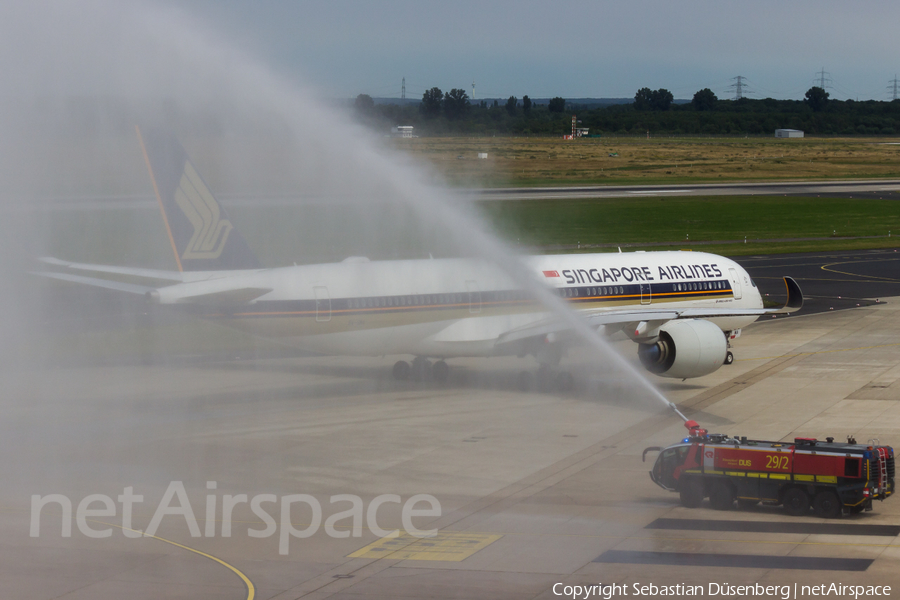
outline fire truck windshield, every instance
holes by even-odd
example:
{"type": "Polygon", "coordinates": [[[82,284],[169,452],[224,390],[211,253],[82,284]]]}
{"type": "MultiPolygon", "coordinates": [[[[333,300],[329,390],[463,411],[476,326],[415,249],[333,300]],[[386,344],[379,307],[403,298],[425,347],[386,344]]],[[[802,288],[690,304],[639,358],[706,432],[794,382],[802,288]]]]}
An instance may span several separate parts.
{"type": "Polygon", "coordinates": [[[675,489],[677,483],[674,474],[675,469],[684,462],[689,450],[689,446],[676,446],[678,447],[669,448],[661,452],[654,466],[654,474],[658,483],[668,489],[675,489]]]}

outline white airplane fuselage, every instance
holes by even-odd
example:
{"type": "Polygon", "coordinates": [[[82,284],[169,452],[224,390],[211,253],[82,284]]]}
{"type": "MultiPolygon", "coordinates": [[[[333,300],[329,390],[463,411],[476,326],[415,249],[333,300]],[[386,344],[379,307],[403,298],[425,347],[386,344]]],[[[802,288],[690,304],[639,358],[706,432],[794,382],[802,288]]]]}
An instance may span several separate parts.
{"type": "MultiPolygon", "coordinates": [[[[358,355],[409,354],[444,358],[456,356],[488,356],[500,353],[495,343],[500,336],[548,318],[547,308],[497,267],[484,260],[459,259],[369,261],[365,259],[349,259],[345,262],[242,271],[192,272],[190,281],[160,288],[153,297],[160,304],[190,304],[200,316],[226,320],[229,326],[323,353],[358,355]],[[239,290],[257,290],[258,297],[231,307],[196,302],[239,290]]],[[[636,311],[670,308],[762,309],[762,296],[744,269],[725,257],[697,252],[632,252],[626,253],[533,256],[522,259],[538,284],[546,286],[575,310],[595,313],[628,309],[636,311]]],[[[740,329],[756,320],[756,314],[708,318],[725,332],[740,329]]]]}

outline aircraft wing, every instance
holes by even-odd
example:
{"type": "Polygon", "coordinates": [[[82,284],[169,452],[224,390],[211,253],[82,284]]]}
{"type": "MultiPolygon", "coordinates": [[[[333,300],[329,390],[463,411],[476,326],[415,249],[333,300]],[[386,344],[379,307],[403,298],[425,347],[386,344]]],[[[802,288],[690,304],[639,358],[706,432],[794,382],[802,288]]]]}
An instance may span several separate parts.
{"type": "MultiPolygon", "coordinates": [[[[219,306],[226,305],[238,305],[249,304],[251,301],[272,291],[272,288],[264,288],[247,287],[241,288],[230,289],[190,296],[185,296],[179,299],[177,303],[188,304],[195,304],[219,306]]],[[[151,298],[158,298],[159,292],[151,292],[151,298]]]]}
{"type": "MultiPolygon", "coordinates": [[[[619,311],[609,311],[585,315],[585,321],[586,325],[596,328],[602,325],[644,321],[667,321],[678,318],[678,313],[674,311],[638,311],[630,309],[619,311]]],[[[498,337],[496,345],[500,346],[535,337],[561,333],[567,330],[568,326],[558,319],[552,317],[547,319],[522,327],[507,332],[498,337]]]]}
{"type": "Polygon", "coordinates": [[[134,284],[84,276],[66,273],[46,272],[32,272],[32,274],[59,280],[89,285],[122,292],[143,295],[153,291],[156,288],[134,284]]]}
{"type": "MultiPolygon", "coordinates": [[[[744,316],[760,316],[768,314],[783,314],[798,311],[802,306],[803,300],[802,293],[797,283],[791,277],[784,277],[788,295],[786,302],[782,307],[753,309],[745,308],[692,307],[657,309],[632,307],[616,310],[600,310],[583,313],[586,325],[595,328],[612,325],[616,326],[637,325],[643,323],[645,330],[651,330],[673,320],[680,319],[696,319],[744,316]]],[[[552,334],[556,335],[564,334],[569,330],[569,326],[558,319],[552,317],[547,319],[505,332],[497,338],[496,345],[501,347],[552,334]]]]}
{"type": "MultiPolygon", "coordinates": [[[[46,264],[52,265],[57,267],[79,271],[85,271],[159,280],[174,283],[184,282],[185,278],[183,272],[140,268],[122,267],[118,266],[70,262],[50,257],[42,257],[37,259],[46,264]]],[[[77,279],[67,279],[60,277],[53,277],[52,273],[39,272],[35,274],[93,285],[93,283],[77,279]]],[[[94,278],[82,278],[92,280],[94,278]]]]}

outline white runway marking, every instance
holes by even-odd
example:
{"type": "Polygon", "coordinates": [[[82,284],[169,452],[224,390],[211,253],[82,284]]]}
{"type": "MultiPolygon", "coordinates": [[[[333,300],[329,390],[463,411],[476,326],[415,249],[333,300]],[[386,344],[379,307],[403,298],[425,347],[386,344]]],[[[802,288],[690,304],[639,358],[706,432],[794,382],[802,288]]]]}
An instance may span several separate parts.
{"type": "Polygon", "coordinates": [[[634,194],[648,194],[671,193],[691,193],[695,190],[685,189],[674,189],[670,190],[650,190],[630,191],[627,193],[634,194]]]}

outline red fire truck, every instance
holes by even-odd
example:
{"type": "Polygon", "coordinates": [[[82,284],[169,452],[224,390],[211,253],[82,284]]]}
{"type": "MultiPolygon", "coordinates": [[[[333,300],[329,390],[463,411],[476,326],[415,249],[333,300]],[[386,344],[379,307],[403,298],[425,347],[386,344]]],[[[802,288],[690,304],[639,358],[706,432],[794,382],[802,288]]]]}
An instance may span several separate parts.
{"type": "Polygon", "coordinates": [[[740,507],[749,507],[761,502],[769,504],[782,504],[788,514],[797,516],[809,513],[810,505],[819,517],[838,517],[842,511],[853,513],[872,509],[873,499],[883,500],[894,492],[894,450],[871,439],[868,444],[858,444],[852,437],[845,443],[836,442],[830,437],[823,441],[810,438],[796,438],[793,443],[752,440],[709,433],[694,421],[686,421],[689,435],[679,443],[666,448],[655,447],[644,449],[643,460],[650,451],[660,452],[650,474],[651,479],[666,490],[679,492],[682,505],[692,508],[698,507],[707,496],[713,509],[731,510],[736,499],[740,507]]]}

